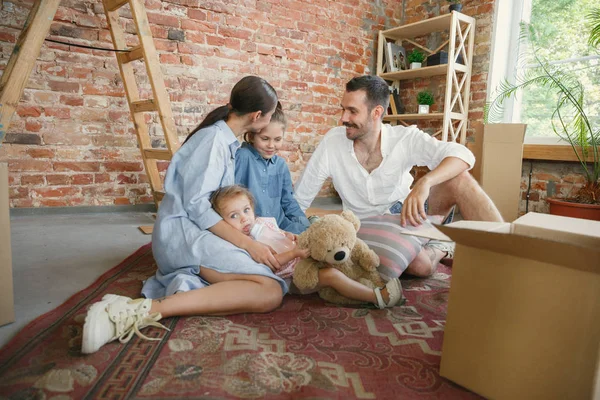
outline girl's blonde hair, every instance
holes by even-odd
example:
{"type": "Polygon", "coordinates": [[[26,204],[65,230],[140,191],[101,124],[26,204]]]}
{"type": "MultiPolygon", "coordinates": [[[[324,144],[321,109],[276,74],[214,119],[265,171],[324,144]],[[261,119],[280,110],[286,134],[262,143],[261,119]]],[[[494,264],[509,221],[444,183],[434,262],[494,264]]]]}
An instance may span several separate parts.
{"type": "MultiPolygon", "coordinates": [[[[271,118],[270,123],[277,123],[282,124],[284,131],[287,125],[287,119],[284,113],[281,103],[278,101],[274,112],[271,118]]],[[[246,132],[243,137],[244,141],[252,144],[256,132],[246,132]]]]}
{"type": "Polygon", "coordinates": [[[231,185],[222,187],[214,191],[210,197],[210,201],[213,209],[221,215],[221,211],[223,210],[223,206],[226,201],[241,195],[243,195],[247,197],[254,212],[254,199],[250,191],[246,188],[240,185],[231,185]]]}

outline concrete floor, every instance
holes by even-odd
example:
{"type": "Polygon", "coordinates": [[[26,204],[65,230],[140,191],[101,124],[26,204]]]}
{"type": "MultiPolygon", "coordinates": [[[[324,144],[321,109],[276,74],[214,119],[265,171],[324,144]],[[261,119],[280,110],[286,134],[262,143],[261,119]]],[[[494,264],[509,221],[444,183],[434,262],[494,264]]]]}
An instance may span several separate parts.
{"type": "MultiPolygon", "coordinates": [[[[117,265],[143,245],[151,241],[151,235],[145,235],[137,228],[141,225],[152,225],[154,221],[151,212],[130,212],[94,213],[44,214],[15,216],[11,212],[11,226],[14,294],[16,322],[0,327],[0,348],[4,345],[28,323],[37,317],[59,306],[71,296],[90,285],[103,273],[117,265]]],[[[318,198],[313,203],[313,207],[329,209],[340,209],[341,205],[340,199],[318,198]]]]}
{"type": "Polygon", "coordinates": [[[151,235],[145,235],[137,228],[141,225],[152,225],[154,220],[151,212],[120,212],[116,213],[98,213],[50,215],[13,216],[11,222],[14,294],[16,322],[0,327],[0,347],[6,343],[28,323],[37,317],[59,306],[71,296],[90,285],[103,273],[117,265],[141,246],[151,241],[151,235]]]}

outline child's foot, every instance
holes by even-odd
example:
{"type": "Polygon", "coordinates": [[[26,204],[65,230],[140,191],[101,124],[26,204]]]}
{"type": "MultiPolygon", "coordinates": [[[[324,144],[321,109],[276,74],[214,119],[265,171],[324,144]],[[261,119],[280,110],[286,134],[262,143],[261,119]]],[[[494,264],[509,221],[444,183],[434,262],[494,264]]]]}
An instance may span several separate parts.
{"type": "Polygon", "coordinates": [[[122,343],[128,342],[134,333],[147,340],[160,340],[160,338],[149,338],[138,331],[147,326],[156,326],[169,330],[158,322],[162,317],[160,313],[149,314],[152,303],[152,299],[139,299],[133,300],[127,297],[109,294],[104,296],[102,300],[92,305],[87,314],[83,328],[82,353],[88,354],[96,351],[105,344],[117,339],[122,343]]]}
{"type": "Polygon", "coordinates": [[[443,256],[437,261],[447,266],[452,266],[453,262],[454,253],[455,247],[455,242],[444,242],[435,240],[431,240],[424,246],[434,249],[438,250],[443,256]]]}
{"type": "Polygon", "coordinates": [[[396,305],[401,301],[402,297],[402,287],[399,278],[393,278],[387,282],[384,288],[375,288],[374,290],[377,300],[376,306],[381,309],[388,307],[392,307],[396,305]]]}

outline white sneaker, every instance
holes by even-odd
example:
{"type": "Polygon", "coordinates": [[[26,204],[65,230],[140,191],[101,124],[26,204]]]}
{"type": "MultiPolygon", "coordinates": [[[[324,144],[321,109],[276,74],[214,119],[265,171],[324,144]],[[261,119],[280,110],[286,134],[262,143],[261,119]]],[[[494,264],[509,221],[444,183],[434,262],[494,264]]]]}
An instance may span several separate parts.
{"type": "Polygon", "coordinates": [[[381,294],[381,288],[376,288],[374,289],[377,300],[376,306],[381,309],[395,306],[403,299],[401,281],[397,278],[393,278],[388,281],[385,286],[387,288],[389,299],[388,303],[386,304],[381,294]]]}
{"type": "Polygon", "coordinates": [[[455,242],[451,242],[434,240],[430,240],[425,246],[427,246],[438,249],[439,250],[446,253],[446,255],[442,258],[445,259],[453,259],[454,257],[455,246],[455,242]]]}
{"type": "Polygon", "coordinates": [[[152,299],[139,299],[133,300],[129,297],[107,294],[102,300],[92,305],[87,314],[83,328],[82,353],[87,354],[94,353],[105,344],[117,339],[122,343],[128,342],[134,334],[146,340],[162,340],[159,338],[149,338],[138,331],[147,326],[154,326],[170,330],[158,322],[162,317],[160,313],[149,314],[152,303],[152,299]]]}

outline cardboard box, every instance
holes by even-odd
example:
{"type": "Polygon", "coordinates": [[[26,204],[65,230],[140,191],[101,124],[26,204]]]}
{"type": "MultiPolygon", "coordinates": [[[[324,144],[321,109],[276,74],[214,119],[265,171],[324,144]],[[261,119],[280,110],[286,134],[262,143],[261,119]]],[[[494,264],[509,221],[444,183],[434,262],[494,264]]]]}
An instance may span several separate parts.
{"type": "Polygon", "coordinates": [[[522,169],[523,146],[526,124],[487,124],[476,126],[475,131],[475,142],[472,150],[476,158],[476,163],[473,169],[472,174],[496,205],[505,221],[512,222],[519,216],[520,189],[522,169]]]}
{"type": "Polygon", "coordinates": [[[9,206],[8,183],[8,168],[6,163],[0,163],[0,326],[10,323],[15,321],[13,287],[12,260],[11,245],[10,222],[9,206]]]}
{"type": "Polygon", "coordinates": [[[456,245],[440,371],[441,375],[483,396],[495,399],[600,399],[600,222],[534,213],[529,213],[511,223],[463,221],[438,227],[441,232],[420,231],[420,236],[435,236],[439,239],[454,240],[456,245]]]}

